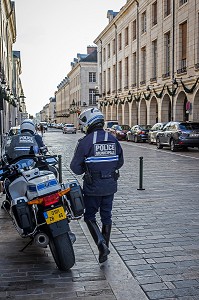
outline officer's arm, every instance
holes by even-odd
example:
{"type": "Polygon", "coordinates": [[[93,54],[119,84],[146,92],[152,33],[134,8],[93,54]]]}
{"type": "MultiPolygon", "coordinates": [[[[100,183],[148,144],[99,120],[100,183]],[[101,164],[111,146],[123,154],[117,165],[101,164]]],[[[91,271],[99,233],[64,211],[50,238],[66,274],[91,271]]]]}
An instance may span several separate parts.
{"type": "Polygon", "coordinates": [[[85,158],[84,153],[83,144],[82,142],[78,142],[78,143],[75,150],[74,155],[70,164],[70,167],[73,172],[78,175],[80,175],[84,173],[85,171],[84,167],[85,165],[85,158]]]}
{"type": "Polygon", "coordinates": [[[35,137],[35,139],[40,149],[40,147],[45,147],[45,145],[43,141],[41,136],[38,134],[36,134],[35,137]]]}
{"type": "Polygon", "coordinates": [[[45,155],[48,151],[48,149],[45,145],[42,138],[39,134],[36,134],[35,137],[35,139],[37,143],[39,149],[39,153],[43,154],[45,155]]]}
{"type": "Polygon", "coordinates": [[[124,163],[123,151],[122,148],[118,142],[119,146],[119,149],[118,154],[119,158],[117,166],[117,169],[120,169],[124,163]]]}

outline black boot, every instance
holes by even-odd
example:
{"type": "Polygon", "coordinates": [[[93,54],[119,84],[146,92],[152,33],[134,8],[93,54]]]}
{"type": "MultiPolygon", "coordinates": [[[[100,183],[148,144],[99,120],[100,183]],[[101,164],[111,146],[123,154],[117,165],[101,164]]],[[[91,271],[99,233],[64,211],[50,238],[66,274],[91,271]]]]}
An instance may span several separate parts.
{"type": "Polygon", "coordinates": [[[110,252],[107,246],[104,238],[96,222],[94,221],[89,221],[91,220],[87,221],[86,222],[86,223],[91,234],[95,242],[98,247],[99,253],[99,262],[102,263],[106,261],[107,260],[107,256],[110,252]]]}
{"type": "Polygon", "coordinates": [[[74,233],[70,230],[69,232],[68,230],[68,234],[72,243],[72,244],[76,241],[76,237],[74,233]]]}
{"type": "Polygon", "coordinates": [[[109,247],[109,245],[111,230],[112,224],[107,225],[103,224],[102,227],[102,235],[103,235],[106,242],[107,247],[109,247]]]}

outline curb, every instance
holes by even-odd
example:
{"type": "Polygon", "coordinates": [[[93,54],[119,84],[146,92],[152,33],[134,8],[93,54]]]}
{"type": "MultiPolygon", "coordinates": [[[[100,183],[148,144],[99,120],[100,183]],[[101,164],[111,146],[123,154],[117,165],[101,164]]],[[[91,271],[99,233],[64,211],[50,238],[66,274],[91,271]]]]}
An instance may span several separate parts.
{"type": "MultiPolygon", "coordinates": [[[[148,300],[145,294],[139,285],[118,254],[115,249],[111,242],[109,247],[111,252],[109,256],[107,261],[99,266],[103,272],[117,300],[130,300],[134,299],[139,300],[148,300]]],[[[79,223],[85,236],[86,237],[98,264],[98,253],[97,248],[88,230],[86,225],[82,219],[81,219],[79,223]]]]}

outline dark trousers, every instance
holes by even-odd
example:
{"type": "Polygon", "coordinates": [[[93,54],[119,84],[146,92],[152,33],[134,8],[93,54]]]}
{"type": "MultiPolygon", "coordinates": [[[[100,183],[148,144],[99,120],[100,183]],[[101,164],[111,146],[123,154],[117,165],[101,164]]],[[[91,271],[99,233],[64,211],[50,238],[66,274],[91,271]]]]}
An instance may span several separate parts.
{"type": "Polygon", "coordinates": [[[112,210],[112,206],[113,202],[114,194],[106,196],[90,196],[84,195],[85,211],[84,216],[84,220],[85,222],[89,220],[92,221],[96,221],[96,213],[99,211],[102,224],[106,225],[110,225],[112,222],[111,218],[112,216],[111,212],[112,210]]]}

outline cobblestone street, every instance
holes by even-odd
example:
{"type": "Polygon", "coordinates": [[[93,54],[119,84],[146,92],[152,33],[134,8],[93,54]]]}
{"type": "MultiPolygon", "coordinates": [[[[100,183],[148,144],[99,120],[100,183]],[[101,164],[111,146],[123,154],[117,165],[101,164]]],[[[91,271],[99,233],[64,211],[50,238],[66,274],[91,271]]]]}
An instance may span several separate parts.
{"type": "MultiPolygon", "coordinates": [[[[121,171],[118,192],[115,196],[113,212],[113,228],[111,238],[111,254],[108,262],[100,266],[97,260],[98,252],[89,234],[83,220],[71,222],[71,227],[76,234],[77,240],[74,245],[76,258],[76,263],[70,272],[61,272],[57,270],[49,250],[43,250],[32,246],[23,252],[18,252],[27,243],[19,237],[5,212],[1,209],[0,216],[1,239],[0,244],[0,267],[1,271],[0,290],[0,299],[93,299],[120,299],[151,300],[156,299],[171,300],[175,299],[182,300],[199,299],[199,224],[198,217],[199,207],[198,203],[199,169],[199,153],[197,149],[191,149],[190,151],[173,153],[169,149],[157,150],[155,145],[141,144],[122,142],[125,160],[125,164],[121,171]],[[139,178],[139,159],[142,155],[144,166],[143,190],[138,190],[139,178]]],[[[77,140],[83,134],[71,135],[63,135],[61,130],[50,130],[43,135],[50,153],[62,155],[63,181],[74,176],[69,170],[69,166],[77,140]]],[[[81,183],[81,175],[78,179],[81,183]]]]}

